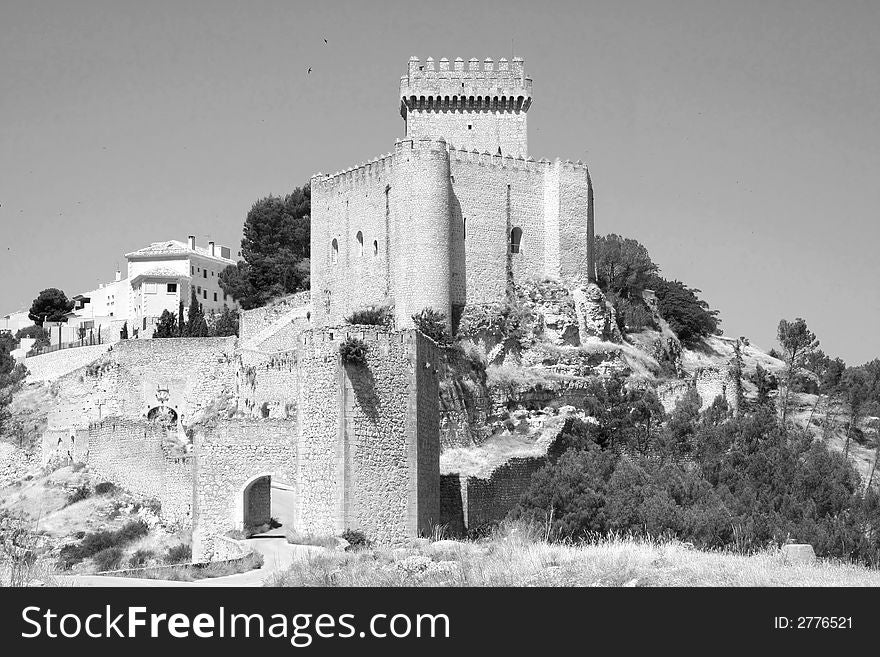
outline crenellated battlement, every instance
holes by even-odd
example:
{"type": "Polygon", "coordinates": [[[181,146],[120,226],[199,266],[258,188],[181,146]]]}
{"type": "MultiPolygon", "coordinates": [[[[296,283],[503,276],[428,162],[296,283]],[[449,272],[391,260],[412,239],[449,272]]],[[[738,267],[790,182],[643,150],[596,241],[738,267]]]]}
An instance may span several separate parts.
{"type": "Polygon", "coordinates": [[[526,112],[530,106],[532,94],[532,80],[524,73],[524,59],[517,57],[510,61],[503,57],[496,63],[491,57],[481,61],[472,57],[467,63],[461,58],[456,58],[451,67],[448,58],[441,58],[438,67],[430,56],[423,64],[417,56],[409,60],[408,71],[400,80],[401,115],[405,117],[408,111],[422,110],[445,111],[483,111],[526,112]]]}
{"type": "Polygon", "coordinates": [[[516,169],[540,172],[555,166],[567,171],[588,173],[588,166],[580,160],[576,161],[556,159],[552,161],[545,158],[536,161],[531,157],[526,158],[499,154],[486,151],[482,152],[475,150],[460,149],[451,144],[448,148],[451,160],[478,164],[489,167],[516,169]]]}
{"type": "Polygon", "coordinates": [[[332,174],[317,173],[312,176],[311,183],[313,189],[317,186],[334,186],[347,183],[354,183],[389,174],[392,168],[393,153],[386,153],[368,161],[332,174]]]}

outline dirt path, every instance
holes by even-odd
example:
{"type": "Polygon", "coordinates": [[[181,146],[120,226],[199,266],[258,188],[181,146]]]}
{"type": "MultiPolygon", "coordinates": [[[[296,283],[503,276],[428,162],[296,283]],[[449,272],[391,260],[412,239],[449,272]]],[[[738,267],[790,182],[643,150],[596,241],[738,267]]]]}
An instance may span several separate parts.
{"type": "Polygon", "coordinates": [[[296,559],[304,559],[310,554],[321,551],[325,548],[289,544],[284,537],[265,536],[250,539],[246,542],[264,557],[264,563],[261,568],[242,573],[215,578],[202,579],[191,582],[171,581],[150,579],[93,575],[75,575],[62,578],[61,586],[124,587],[189,587],[193,586],[208,587],[262,587],[273,574],[286,570],[296,559]]]}

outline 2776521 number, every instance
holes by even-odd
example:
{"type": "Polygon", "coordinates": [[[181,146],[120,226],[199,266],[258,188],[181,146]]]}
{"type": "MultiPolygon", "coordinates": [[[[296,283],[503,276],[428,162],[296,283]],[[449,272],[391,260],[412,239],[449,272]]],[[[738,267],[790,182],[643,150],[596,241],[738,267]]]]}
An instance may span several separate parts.
{"type": "Polygon", "coordinates": [[[782,616],[774,617],[774,629],[852,629],[852,617],[840,617],[806,616],[791,618],[782,616]]]}

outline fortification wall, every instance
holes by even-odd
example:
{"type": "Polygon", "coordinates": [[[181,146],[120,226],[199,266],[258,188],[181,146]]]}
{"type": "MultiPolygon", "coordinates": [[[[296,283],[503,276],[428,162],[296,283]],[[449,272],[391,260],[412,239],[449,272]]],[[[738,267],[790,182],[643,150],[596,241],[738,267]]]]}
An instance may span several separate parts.
{"type": "Polygon", "coordinates": [[[739,411],[735,382],[728,370],[711,367],[699,369],[691,378],[665,382],[658,385],[656,390],[659,399],[667,413],[672,412],[679,401],[690,389],[696,389],[701,401],[701,410],[708,408],[718,396],[723,397],[727,402],[729,408],[735,412],[739,411]]]}
{"type": "Polygon", "coordinates": [[[469,531],[476,531],[504,519],[517,503],[530,484],[532,475],[545,465],[546,459],[542,457],[510,458],[510,460],[493,471],[489,478],[483,478],[471,476],[463,478],[457,473],[442,475],[440,489],[441,521],[452,535],[461,535],[469,531]]]}
{"type": "Polygon", "coordinates": [[[559,169],[559,183],[558,238],[559,252],[558,275],[554,270],[548,273],[576,283],[586,284],[591,278],[594,265],[591,260],[593,237],[592,214],[592,185],[587,167],[579,162],[566,161],[561,163],[557,161],[553,166],[559,169]]]}
{"type": "Polygon", "coordinates": [[[89,455],[89,428],[71,428],[69,429],[47,429],[43,434],[41,444],[41,453],[40,466],[46,466],[52,464],[59,466],[68,465],[75,463],[87,463],[89,455]]]}
{"type": "Polygon", "coordinates": [[[482,153],[451,150],[453,249],[452,273],[453,277],[453,304],[458,305],[489,302],[505,298],[508,282],[508,251],[510,247],[510,232],[517,227],[523,230],[519,253],[510,253],[510,264],[515,284],[529,278],[542,278],[544,274],[545,233],[544,228],[544,171],[550,164],[482,153]]]}
{"type": "Polygon", "coordinates": [[[299,379],[296,352],[292,351],[268,354],[250,351],[243,351],[238,354],[239,365],[236,371],[236,395],[238,399],[238,411],[252,417],[279,419],[296,418],[299,392],[299,379]]]}
{"type": "Polygon", "coordinates": [[[217,540],[232,529],[242,529],[247,510],[245,504],[266,506],[266,499],[260,499],[260,491],[267,492],[268,486],[258,481],[264,477],[290,484],[294,482],[298,454],[295,422],[287,420],[234,419],[221,421],[213,425],[196,427],[194,434],[195,472],[195,514],[193,536],[193,557],[195,561],[216,559],[223,549],[217,540]],[[244,493],[250,484],[256,484],[253,497],[244,493]]]}
{"type": "MultiPolygon", "coordinates": [[[[90,423],[98,421],[104,417],[121,416],[119,369],[112,351],[93,362],[60,377],[53,384],[53,401],[47,417],[47,428],[55,437],[55,441],[49,444],[44,441],[43,462],[47,463],[56,450],[57,438],[63,434],[66,440],[70,433],[80,429],[87,429],[90,423]]],[[[61,452],[66,455],[69,445],[61,452]]]]}
{"type": "MultiPolygon", "coordinates": [[[[311,296],[309,291],[302,291],[277,300],[266,306],[240,312],[240,319],[239,334],[242,344],[247,344],[259,339],[266,330],[271,331],[280,323],[284,324],[291,314],[299,314],[295,312],[302,309],[307,312],[310,307],[311,296]]],[[[260,340],[261,344],[266,338],[260,340]]],[[[267,349],[273,351],[279,349],[267,349]]]]}
{"type": "Polygon", "coordinates": [[[157,388],[168,388],[169,400],[165,403],[179,414],[184,424],[218,398],[234,394],[235,366],[233,359],[235,338],[181,338],[177,339],[130,340],[118,342],[104,357],[59,378],[55,384],[57,393],[48,417],[48,428],[66,430],[86,427],[92,422],[111,416],[133,419],[145,416],[150,409],[158,406],[157,388]]]}
{"type": "Polygon", "coordinates": [[[108,418],[89,427],[89,468],[101,477],[139,495],[159,500],[161,504],[161,517],[168,523],[188,527],[192,518],[193,486],[193,462],[191,456],[175,457],[168,456],[162,446],[167,432],[152,422],[119,418],[108,418]]]}
{"type": "Polygon", "coordinates": [[[339,325],[352,310],[385,303],[390,293],[391,273],[391,254],[395,246],[393,240],[391,195],[398,192],[392,188],[393,156],[389,154],[329,177],[318,174],[312,178],[311,253],[312,320],[316,326],[339,325]]]}
{"type": "Polygon", "coordinates": [[[28,377],[28,382],[51,382],[97,360],[114,346],[103,344],[64,349],[37,356],[33,356],[25,359],[24,363],[29,372],[28,377]]]}

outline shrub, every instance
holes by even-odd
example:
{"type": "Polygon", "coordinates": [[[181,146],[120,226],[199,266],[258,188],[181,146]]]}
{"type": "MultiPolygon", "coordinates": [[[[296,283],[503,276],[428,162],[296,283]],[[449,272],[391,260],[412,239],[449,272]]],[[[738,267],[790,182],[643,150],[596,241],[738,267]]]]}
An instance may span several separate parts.
{"type": "Polygon", "coordinates": [[[165,558],[166,563],[171,564],[187,563],[191,561],[192,555],[192,550],[190,545],[181,543],[168,549],[165,558]]]}
{"type": "Polygon", "coordinates": [[[103,530],[86,534],[79,544],[69,544],[62,547],[59,553],[59,562],[62,568],[68,569],[75,564],[80,562],[110,548],[121,547],[144,536],[149,532],[149,527],[142,521],[138,520],[129,522],[120,529],[116,531],[103,530]]]}
{"type": "Polygon", "coordinates": [[[388,327],[393,327],[393,317],[391,308],[387,306],[375,306],[355,311],[348,317],[344,319],[347,324],[360,325],[370,325],[388,327]]]}
{"type": "Polygon", "coordinates": [[[482,333],[500,342],[507,343],[515,343],[522,348],[527,348],[533,345],[535,335],[540,329],[542,319],[518,299],[514,302],[508,301],[499,301],[482,304],[470,304],[465,307],[459,323],[457,334],[458,339],[475,338],[482,333]]]}
{"type": "Polygon", "coordinates": [[[129,559],[128,566],[134,568],[144,567],[156,554],[151,550],[145,549],[139,549],[133,553],[129,559]]]}
{"type": "Polygon", "coordinates": [[[127,523],[119,530],[114,534],[118,543],[129,543],[145,536],[149,533],[149,526],[142,520],[135,520],[127,523]]]}
{"type": "Polygon", "coordinates": [[[432,308],[426,308],[411,316],[417,330],[441,345],[447,345],[451,343],[451,339],[447,330],[446,317],[444,313],[437,311],[432,308]]]}
{"type": "Polygon", "coordinates": [[[115,570],[119,568],[121,564],[123,555],[123,550],[118,547],[111,547],[100,551],[94,555],[93,559],[99,571],[104,571],[115,570]]]}
{"type": "Polygon", "coordinates": [[[91,496],[91,490],[87,484],[83,484],[72,491],[67,497],[66,506],[68,506],[84,500],[91,496]]]}
{"type": "MultiPolygon", "coordinates": [[[[842,454],[834,453],[808,435],[779,426],[774,408],[760,408],[733,418],[721,402],[700,413],[696,398],[688,398],[675,410],[668,426],[656,430],[647,455],[631,448],[617,450],[618,438],[601,445],[597,439],[606,424],[567,423],[553,448],[566,448],[557,458],[551,453],[546,466],[534,474],[512,515],[546,528],[544,534],[555,540],[588,538],[592,533],[607,534],[612,532],[661,538],[672,537],[706,548],[723,548],[749,552],[791,540],[812,544],[818,556],[873,563],[880,557],[880,537],[863,530],[880,522],[880,498],[873,490],[862,496],[859,478],[842,454]]],[[[620,415],[616,431],[632,430],[620,415]]]]}
{"type": "Polygon", "coordinates": [[[107,495],[115,493],[118,489],[114,483],[110,482],[101,482],[95,486],[95,495],[107,495]]]}
{"type": "Polygon", "coordinates": [[[368,347],[365,342],[357,338],[351,336],[347,336],[344,342],[340,343],[339,351],[343,364],[355,366],[366,366],[368,347]]]}
{"type": "Polygon", "coordinates": [[[368,548],[372,543],[362,531],[351,529],[346,529],[341,536],[344,540],[348,542],[350,547],[355,550],[368,548]]]}

